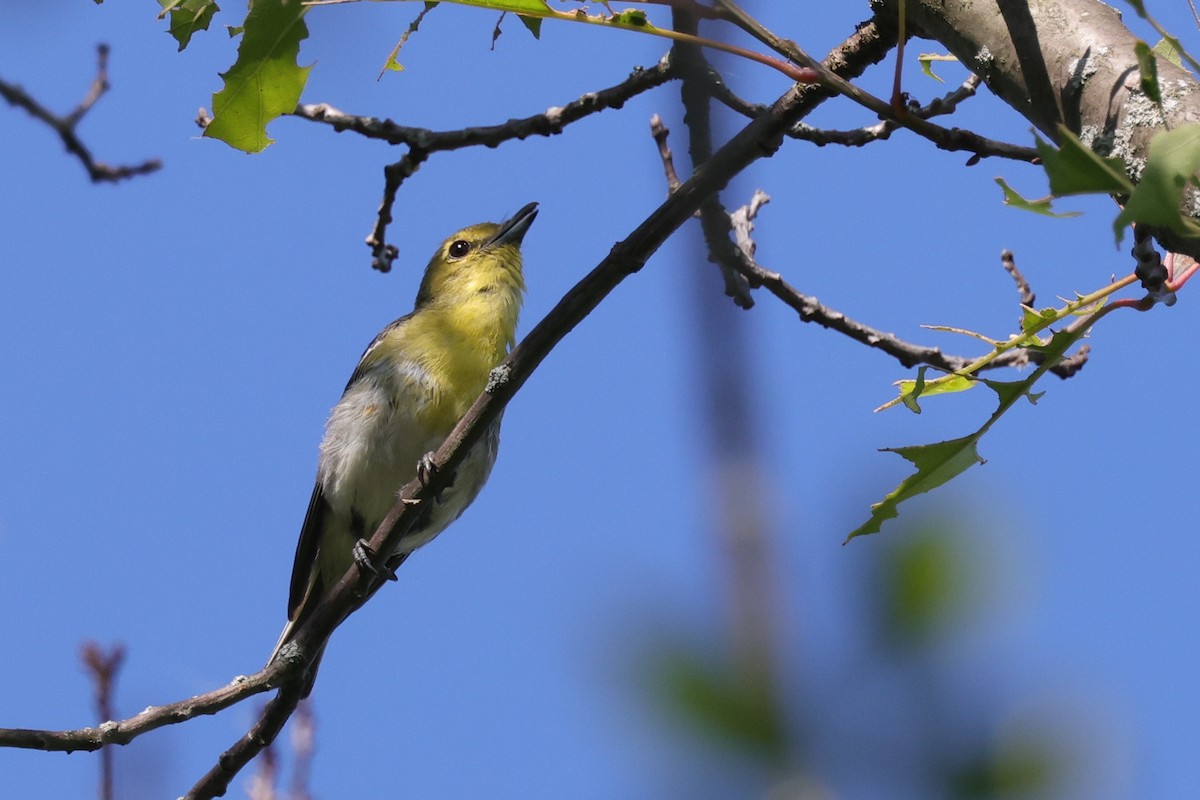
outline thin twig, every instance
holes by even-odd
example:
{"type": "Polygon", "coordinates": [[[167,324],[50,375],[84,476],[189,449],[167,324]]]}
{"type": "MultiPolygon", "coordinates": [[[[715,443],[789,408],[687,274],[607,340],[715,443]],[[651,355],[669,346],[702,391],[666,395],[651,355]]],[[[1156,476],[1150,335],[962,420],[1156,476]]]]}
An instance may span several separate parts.
{"type": "Polygon", "coordinates": [[[276,688],[288,671],[287,664],[274,664],[249,677],[240,676],[224,687],[171,704],[149,707],[133,717],[120,721],[107,721],[96,727],[60,731],[0,728],[0,746],[61,752],[94,751],[113,744],[127,744],[146,732],[168,725],[184,722],[201,715],[212,715],[251,696],[276,688]]]}
{"type": "Polygon", "coordinates": [[[50,126],[59,136],[69,153],[77,157],[84,166],[92,182],[117,182],[123,179],[155,172],[163,166],[159,159],[149,159],[139,164],[127,166],[112,166],[96,160],[90,150],[77,135],[76,127],[109,87],[107,64],[109,49],[107,45],[102,44],[97,47],[98,59],[97,72],[85,97],[72,112],[64,116],[56,115],[32,97],[19,85],[0,80],[0,96],[12,105],[22,108],[35,118],[50,126]]]}
{"type": "MultiPolygon", "coordinates": [[[[115,645],[106,652],[95,642],[86,642],[81,649],[81,657],[92,678],[94,699],[98,719],[102,724],[115,718],[114,703],[116,679],[125,656],[125,648],[121,645],[115,645]]],[[[114,800],[114,768],[111,747],[101,751],[101,767],[100,796],[101,800],[114,800]]]]}
{"type": "MultiPolygon", "coordinates": [[[[951,151],[969,151],[979,158],[993,156],[1028,161],[1036,157],[1036,152],[1029,148],[990,139],[960,128],[944,128],[906,110],[896,111],[891,103],[864,91],[824,64],[815,60],[790,40],[779,37],[768,30],[731,0],[715,0],[738,26],[772,49],[799,65],[815,70],[820,77],[820,83],[826,90],[842,95],[875,113],[881,118],[908,129],[932,142],[940,149],[951,151]]],[[[896,42],[897,31],[891,41],[896,42]]]]}
{"type": "Polygon", "coordinates": [[[385,168],[385,182],[383,196],[372,231],[365,241],[372,250],[372,267],[386,273],[399,253],[394,246],[386,243],[386,232],[393,219],[393,209],[397,191],[432,153],[477,146],[495,147],[507,141],[535,136],[551,136],[562,132],[566,126],[592,114],[611,108],[619,108],[632,97],[661,85],[676,77],[669,55],[652,67],[635,69],[627,79],[616,85],[583,95],[562,107],[553,107],[542,113],[519,119],[513,119],[498,125],[442,131],[400,125],[390,120],[347,114],[327,104],[300,105],[292,113],[297,117],[330,125],[337,131],[350,131],[395,145],[405,144],[411,149],[403,158],[385,168]]]}
{"type": "Polygon", "coordinates": [[[650,123],[651,133],[658,147],[660,159],[662,163],[667,184],[668,194],[673,192],[679,187],[680,181],[674,163],[673,153],[670,149],[668,140],[670,131],[656,112],[651,118],[650,123]]]}
{"type": "Polygon", "coordinates": [[[1013,253],[1006,249],[1001,252],[1001,261],[1004,268],[1010,275],[1014,281],[1020,296],[1020,305],[1032,308],[1036,302],[1036,296],[1025,277],[1016,265],[1013,253]]]}

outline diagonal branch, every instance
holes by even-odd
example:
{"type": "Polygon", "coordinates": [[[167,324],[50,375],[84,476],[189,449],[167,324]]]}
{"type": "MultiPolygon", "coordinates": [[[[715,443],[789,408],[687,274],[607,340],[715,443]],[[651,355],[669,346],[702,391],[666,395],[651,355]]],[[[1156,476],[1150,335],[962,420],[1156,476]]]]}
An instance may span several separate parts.
{"type": "Polygon", "coordinates": [[[284,665],[273,664],[251,676],[240,676],[224,687],[171,704],[151,707],[126,720],[105,722],[96,727],[62,731],[53,731],[29,729],[0,729],[0,747],[9,747],[63,752],[94,751],[109,745],[129,743],[142,734],[164,726],[184,722],[197,716],[215,714],[249,697],[277,687],[285,670],[284,665]]]}
{"type": "MultiPolygon", "coordinates": [[[[961,128],[945,128],[906,111],[893,108],[892,104],[852,84],[836,71],[815,60],[792,41],[778,36],[768,30],[731,0],[716,0],[724,13],[746,32],[800,66],[812,68],[818,73],[820,82],[827,90],[846,97],[880,116],[925,138],[941,149],[952,151],[969,151],[979,156],[990,155],[1029,161],[1027,148],[991,139],[961,128]]],[[[891,26],[893,44],[899,40],[897,30],[891,26]]],[[[873,22],[880,26],[886,19],[878,14],[873,22]]]]}
{"type": "MultiPolygon", "coordinates": [[[[624,279],[640,270],[657,249],[712,195],[752,163],[777,151],[788,128],[811,109],[812,97],[802,85],[795,85],[767,110],[726,143],[645,220],[621,242],[551,310],[517,346],[506,361],[493,372],[493,380],[432,457],[433,470],[425,482],[415,479],[400,489],[397,502],[367,543],[372,553],[393,553],[432,499],[442,491],[470,449],[555,346],[599,304],[624,279]]],[[[283,664],[286,694],[304,683],[307,666],[326,644],[334,629],[377,589],[374,576],[354,565],[326,593],[309,618],[295,630],[292,641],[272,667],[283,664]]],[[[221,757],[222,765],[243,765],[265,747],[279,728],[266,715],[274,712],[269,709],[254,728],[221,757]]],[[[220,765],[194,788],[188,798],[205,798],[219,795],[232,776],[220,765]]],[[[283,701],[272,706],[286,707],[283,701]]]]}
{"type": "Polygon", "coordinates": [[[117,182],[124,179],[157,171],[163,166],[159,159],[150,159],[135,165],[112,166],[96,160],[90,150],[77,135],[76,127],[109,87],[107,68],[109,49],[107,45],[102,44],[97,47],[98,61],[97,71],[87,95],[72,112],[64,116],[59,116],[50,111],[30,95],[19,85],[0,80],[0,95],[10,104],[25,110],[32,116],[50,126],[59,136],[68,151],[79,159],[87,171],[92,182],[117,182]]]}

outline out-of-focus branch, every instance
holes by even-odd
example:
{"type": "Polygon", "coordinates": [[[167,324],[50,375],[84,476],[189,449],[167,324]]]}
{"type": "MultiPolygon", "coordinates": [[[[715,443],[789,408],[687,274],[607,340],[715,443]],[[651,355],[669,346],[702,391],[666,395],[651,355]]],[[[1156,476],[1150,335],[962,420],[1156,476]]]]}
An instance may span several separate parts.
{"type": "MultiPolygon", "coordinates": [[[[688,150],[694,168],[704,163],[712,156],[713,138],[709,92],[704,77],[713,72],[699,47],[680,42],[672,49],[681,80],[681,98],[684,109],[684,123],[688,133],[688,150]]],[[[725,285],[725,294],[744,310],[754,306],[746,278],[731,265],[738,257],[735,247],[730,239],[729,217],[717,192],[703,201],[700,210],[700,219],[709,259],[720,269],[725,285]]],[[[686,12],[676,9],[672,16],[675,29],[693,36],[697,35],[697,20],[686,12]]]]}
{"type": "MultiPolygon", "coordinates": [[[[107,653],[95,642],[86,642],[81,649],[81,657],[92,679],[95,705],[98,718],[101,724],[115,718],[113,698],[115,694],[116,679],[125,656],[125,648],[121,645],[115,645],[107,653]]],[[[114,769],[111,749],[106,749],[101,751],[101,776],[99,797],[103,800],[114,800],[114,769]]]]}
{"type": "Polygon", "coordinates": [[[73,111],[64,116],[54,114],[25,91],[20,85],[0,80],[0,95],[9,103],[25,110],[31,115],[51,127],[59,136],[68,151],[79,159],[87,171],[92,182],[117,182],[124,179],[157,171],[163,166],[159,159],[150,159],[135,165],[112,166],[96,160],[90,150],[77,135],[76,127],[109,87],[107,68],[109,49],[107,45],[102,44],[97,47],[98,59],[97,72],[86,96],[73,111]]]}
{"type": "Polygon", "coordinates": [[[669,55],[652,67],[635,69],[627,79],[611,87],[585,94],[564,106],[551,108],[542,113],[496,125],[441,131],[400,125],[390,120],[346,114],[327,104],[299,105],[292,114],[301,118],[331,125],[337,132],[350,131],[395,145],[406,144],[410,151],[401,159],[385,168],[385,183],[383,197],[373,229],[366,241],[372,252],[372,267],[387,273],[398,253],[395,247],[385,242],[386,231],[393,219],[392,211],[397,191],[432,153],[478,146],[495,147],[507,141],[535,136],[551,136],[562,132],[567,125],[605,109],[619,108],[630,98],[661,85],[676,77],[669,55]]]}

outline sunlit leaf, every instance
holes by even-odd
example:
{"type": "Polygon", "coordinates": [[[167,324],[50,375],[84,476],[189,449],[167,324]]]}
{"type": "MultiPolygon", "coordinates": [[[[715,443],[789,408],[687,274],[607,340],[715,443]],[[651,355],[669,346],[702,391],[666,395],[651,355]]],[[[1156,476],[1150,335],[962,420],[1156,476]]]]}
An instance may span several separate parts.
{"type": "Polygon", "coordinates": [[[185,50],[195,32],[208,30],[211,20],[219,8],[215,0],[158,0],[164,11],[169,11],[169,26],[168,33],[178,41],[178,51],[185,50]]]}
{"type": "Polygon", "coordinates": [[[1200,223],[1181,212],[1186,188],[1197,185],[1195,175],[1200,166],[1200,124],[1191,124],[1172,130],[1159,132],[1150,140],[1148,158],[1139,183],[1114,222],[1114,232],[1119,244],[1127,226],[1136,223],[1169,229],[1183,236],[1200,236],[1200,223]]]}
{"type": "Polygon", "coordinates": [[[1051,203],[1055,196],[1050,195],[1037,200],[1028,200],[1011,188],[1002,177],[996,177],[996,182],[1003,189],[1005,205],[1043,215],[1058,218],[1066,218],[1079,216],[1081,212],[1054,212],[1051,208],[1051,203]]]}
{"type": "Polygon", "coordinates": [[[1058,310],[1052,307],[1047,307],[1040,310],[1035,310],[1027,306],[1022,306],[1022,315],[1021,328],[1023,332],[1029,332],[1038,330],[1045,326],[1046,321],[1052,321],[1058,318],[1058,310]]]}
{"type": "Polygon", "coordinates": [[[501,11],[511,12],[519,14],[523,12],[540,13],[552,12],[545,0],[447,0],[459,4],[480,7],[501,11]]]}
{"type": "Polygon", "coordinates": [[[1171,37],[1164,37],[1152,48],[1153,52],[1158,56],[1183,69],[1182,51],[1177,48],[1178,41],[1171,37]]]}
{"type": "Polygon", "coordinates": [[[244,152],[259,152],[272,143],[265,130],[267,124],[282,114],[294,110],[305,84],[310,68],[297,65],[300,43],[309,35],[303,18],[309,7],[296,0],[255,0],[247,16],[236,62],[229,70],[221,75],[225,82],[224,88],[213,97],[213,120],[205,129],[204,136],[219,139],[244,152]]]}
{"type": "Polygon", "coordinates": [[[1049,180],[1051,193],[1055,196],[1096,193],[1130,194],[1135,186],[1125,173],[1124,163],[1120,159],[1102,157],[1087,147],[1065,126],[1060,125],[1058,129],[1061,147],[1056,148],[1035,134],[1036,144],[1049,180]]]}
{"type": "Polygon", "coordinates": [[[627,9],[616,14],[611,18],[614,23],[631,27],[647,28],[652,27],[649,22],[644,11],[639,9],[627,9]]]}
{"type": "Polygon", "coordinates": [[[917,378],[898,381],[897,385],[900,390],[900,400],[907,407],[915,413],[922,413],[916,399],[921,397],[965,391],[972,388],[974,381],[970,378],[958,375],[948,375],[940,376],[936,381],[926,382],[924,377],[927,367],[920,367],[917,378]]]}
{"type": "Polygon", "coordinates": [[[940,486],[962,473],[975,464],[985,463],[977,450],[977,443],[987,426],[970,435],[933,444],[883,449],[897,454],[909,461],[917,467],[917,472],[904,479],[885,499],[873,505],[870,519],[847,536],[847,542],[856,537],[879,532],[883,522],[898,515],[897,507],[902,502],[940,486]]]}
{"type": "Polygon", "coordinates": [[[940,61],[945,62],[949,61],[951,62],[958,61],[957,57],[951,55],[932,53],[923,53],[918,56],[918,62],[924,74],[929,77],[943,84],[944,80],[933,71],[933,63],[940,61]]]}

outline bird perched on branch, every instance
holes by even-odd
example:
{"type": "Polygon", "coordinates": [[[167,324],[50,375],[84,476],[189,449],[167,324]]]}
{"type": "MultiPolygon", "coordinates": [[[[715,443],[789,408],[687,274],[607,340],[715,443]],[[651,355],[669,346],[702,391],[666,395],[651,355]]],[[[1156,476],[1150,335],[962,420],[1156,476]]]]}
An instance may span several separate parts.
{"type": "MultiPolygon", "coordinates": [[[[513,343],[524,287],[520,244],[537,214],[537,203],[529,203],[504,223],[481,223],[458,231],[443,242],[426,267],[413,312],[391,323],[368,345],[328,420],[319,455],[316,483],[299,537],[290,586],[289,620],[270,659],[274,660],[329,587],[337,583],[356,560],[362,562],[362,548],[395,503],[399,489],[417,476],[419,463],[444,440],[486,386],[491,372],[506,356],[513,343]]],[[[388,573],[462,514],[486,483],[497,454],[500,419],[495,420],[456,470],[450,486],[441,492],[385,562],[388,573]]],[[[312,659],[306,691],[310,690],[321,652],[312,659]]]]}

